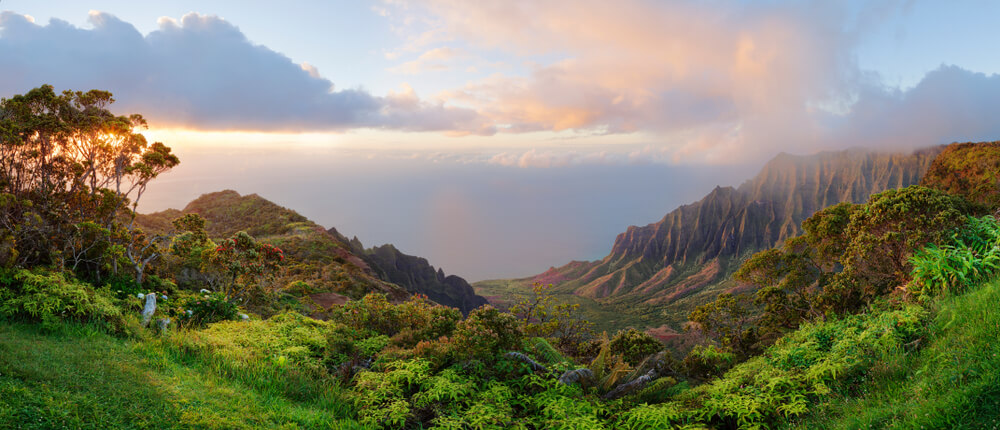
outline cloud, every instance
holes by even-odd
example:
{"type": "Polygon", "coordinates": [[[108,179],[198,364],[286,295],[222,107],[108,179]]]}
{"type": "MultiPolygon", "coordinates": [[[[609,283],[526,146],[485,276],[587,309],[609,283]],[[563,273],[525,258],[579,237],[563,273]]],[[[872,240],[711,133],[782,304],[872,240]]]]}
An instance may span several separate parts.
{"type": "Polygon", "coordinates": [[[502,51],[518,57],[539,59],[525,74],[498,73],[439,94],[441,98],[474,108],[509,133],[570,130],[606,134],[643,132],[655,134],[670,154],[650,154],[660,160],[730,162],[769,157],[779,151],[809,152],[832,147],[897,144],[906,139],[910,146],[924,146],[969,136],[993,136],[995,125],[976,119],[993,110],[990,99],[976,96],[979,89],[989,92],[992,77],[976,76],[957,68],[931,73],[919,87],[904,91],[884,86],[878,76],[861,69],[855,59],[859,42],[888,20],[915,7],[912,1],[867,2],[858,9],[843,3],[813,1],[801,2],[678,1],[626,0],[611,2],[596,0],[490,0],[474,2],[455,0],[398,0],[392,4],[427,14],[421,23],[436,22],[438,38],[462,40],[476,49],[502,51]],[[941,87],[960,90],[953,92],[932,89],[941,87]]]}
{"type": "Polygon", "coordinates": [[[379,128],[418,131],[443,131],[455,133],[493,133],[488,123],[473,110],[418,99],[413,92],[379,97],[361,89],[335,89],[334,84],[320,76],[317,69],[307,63],[295,64],[287,57],[264,46],[252,44],[237,27],[215,16],[188,14],[179,20],[160,18],[158,29],[144,36],[131,25],[107,13],[91,12],[92,29],[77,28],[64,21],[54,19],[44,26],[36,25],[24,15],[4,11],[0,16],[0,65],[4,78],[0,83],[0,92],[7,94],[21,93],[41,84],[50,83],[60,89],[105,89],[113,92],[118,100],[117,109],[142,113],[157,125],[219,130],[298,131],[332,131],[356,128],[379,128]]]}
{"type": "Polygon", "coordinates": [[[1000,75],[977,73],[954,66],[943,65],[929,73],[914,87],[905,91],[884,88],[876,83],[867,84],[859,93],[858,99],[848,114],[842,117],[832,117],[829,125],[831,142],[854,142],[858,145],[903,148],[953,142],[996,140],[1000,139],[1000,123],[995,112],[1000,112],[1000,75]]]}

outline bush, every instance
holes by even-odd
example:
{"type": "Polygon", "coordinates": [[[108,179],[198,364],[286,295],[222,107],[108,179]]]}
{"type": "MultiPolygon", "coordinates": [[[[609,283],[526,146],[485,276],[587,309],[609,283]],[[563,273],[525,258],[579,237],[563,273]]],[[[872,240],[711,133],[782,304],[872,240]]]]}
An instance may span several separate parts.
{"type": "Polygon", "coordinates": [[[614,354],[621,356],[624,361],[632,366],[636,366],[646,358],[658,352],[663,349],[663,344],[646,332],[638,330],[634,328],[629,328],[618,332],[610,339],[610,351],[614,354]]]}
{"type": "Polygon", "coordinates": [[[807,411],[809,403],[836,392],[848,393],[862,383],[878,362],[900,354],[909,343],[925,333],[929,311],[918,305],[909,305],[902,309],[847,316],[842,319],[803,324],[799,329],[780,339],[762,354],[736,366],[719,379],[681,394],[677,399],[700,405],[700,415],[721,427],[756,428],[783,418],[800,415],[807,411]]]}
{"type": "Polygon", "coordinates": [[[881,296],[908,282],[912,268],[909,258],[929,243],[941,243],[950,238],[966,221],[966,214],[973,210],[963,198],[946,194],[938,190],[916,186],[890,190],[871,196],[868,202],[853,213],[846,234],[850,239],[842,261],[846,274],[854,278],[856,284],[862,288],[861,297],[868,300],[881,296]]]}
{"type": "Polygon", "coordinates": [[[736,361],[735,355],[728,351],[720,349],[713,345],[704,346],[698,345],[690,351],[681,364],[686,374],[699,378],[706,379],[720,376],[734,365],[736,361]]]}
{"type": "Polygon", "coordinates": [[[936,157],[921,181],[922,186],[938,189],[951,194],[960,195],[977,204],[981,204],[994,209],[1000,206],[1000,150],[1000,142],[983,142],[981,143],[958,143],[950,145],[936,157]]]}
{"type": "Polygon", "coordinates": [[[181,340],[187,343],[189,348],[203,349],[234,367],[250,365],[256,362],[269,362],[279,366],[286,366],[321,375],[325,374],[324,360],[327,354],[327,335],[331,329],[330,323],[312,319],[297,313],[287,313],[274,316],[266,320],[232,321],[224,321],[214,324],[201,331],[187,332],[181,340]]]}
{"type": "Polygon", "coordinates": [[[105,290],[96,290],[90,285],[68,277],[66,273],[44,269],[27,270],[5,270],[0,279],[0,316],[11,318],[22,318],[34,321],[39,321],[46,327],[50,328],[61,321],[98,322],[107,324],[116,332],[121,331],[126,324],[120,309],[115,306],[109,292],[105,290]]]}
{"type": "Polygon", "coordinates": [[[434,340],[442,336],[450,336],[461,319],[461,312],[457,309],[435,304],[422,295],[415,295],[405,302],[397,305],[389,302],[385,295],[372,293],[359,300],[352,301],[332,309],[331,320],[359,330],[371,331],[391,337],[395,346],[412,347],[422,341],[434,340]]]}
{"type": "Polygon", "coordinates": [[[228,320],[237,320],[239,317],[239,308],[234,304],[226,300],[225,296],[219,293],[203,293],[199,296],[185,298],[181,302],[181,312],[178,318],[184,322],[196,325],[203,325],[228,320]]]}
{"type": "Polygon", "coordinates": [[[495,361],[498,356],[506,352],[520,348],[523,338],[521,330],[521,323],[513,315],[499,311],[491,306],[487,305],[472,311],[467,318],[458,324],[454,334],[455,352],[467,358],[475,358],[487,361],[495,361]]]}

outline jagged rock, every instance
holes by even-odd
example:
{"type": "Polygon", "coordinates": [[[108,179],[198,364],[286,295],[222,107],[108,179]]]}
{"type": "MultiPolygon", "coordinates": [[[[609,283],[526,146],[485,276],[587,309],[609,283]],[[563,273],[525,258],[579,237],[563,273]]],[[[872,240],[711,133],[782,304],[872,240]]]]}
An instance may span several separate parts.
{"type": "Polygon", "coordinates": [[[424,258],[404,254],[391,244],[388,244],[366,250],[362,257],[379,275],[382,279],[401,286],[411,293],[418,294],[424,294],[434,302],[460,309],[466,315],[472,310],[488,303],[486,299],[477,295],[469,283],[463,278],[453,275],[446,275],[441,267],[436,269],[424,258]]]}

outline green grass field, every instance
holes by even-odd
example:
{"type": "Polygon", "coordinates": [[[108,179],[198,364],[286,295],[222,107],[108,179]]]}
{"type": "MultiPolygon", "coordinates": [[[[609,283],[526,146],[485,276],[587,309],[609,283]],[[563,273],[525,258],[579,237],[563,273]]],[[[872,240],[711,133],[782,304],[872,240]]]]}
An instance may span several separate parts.
{"type": "MultiPolygon", "coordinates": [[[[44,332],[36,325],[0,323],[0,428],[27,429],[155,429],[178,428],[230,429],[249,428],[355,428],[351,420],[344,421],[345,407],[333,396],[321,396],[315,399],[293,399],[276,389],[240,384],[236,378],[224,377],[211,365],[173,352],[166,344],[155,339],[139,342],[114,338],[93,327],[67,324],[54,333],[44,332]]],[[[338,390],[332,383],[328,390],[338,390]]]]}

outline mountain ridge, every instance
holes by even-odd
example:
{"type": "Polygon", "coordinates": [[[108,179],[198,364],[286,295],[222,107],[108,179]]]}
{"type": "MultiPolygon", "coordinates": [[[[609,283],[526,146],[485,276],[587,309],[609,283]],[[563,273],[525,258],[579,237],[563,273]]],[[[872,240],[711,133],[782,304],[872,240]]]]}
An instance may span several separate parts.
{"type": "MultiPolygon", "coordinates": [[[[760,172],[737,187],[717,186],[702,199],[675,208],[658,221],[642,226],[630,226],[617,236],[608,255],[597,261],[575,261],[534,276],[508,282],[511,287],[524,289],[533,283],[554,284],[557,292],[599,301],[619,311],[645,313],[650,323],[665,317],[676,329],[686,319],[687,311],[694,306],[708,301],[720,292],[737,290],[742,287],[727,279],[742,260],[755,252],[770,248],[801,232],[801,223],[814,212],[842,201],[863,202],[872,194],[888,189],[917,184],[937,154],[943,150],[943,145],[905,153],[879,152],[861,149],[822,152],[804,156],[781,153],[764,165],[760,172]]],[[[497,281],[487,281],[478,286],[496,285],[497,281]]]]}
{"type": "Polygon", "coordinates": [[[413,294],[424,294],[437,303],[459,308],[464,314],[487,302],[475,293],[465,280],[455,275],[444,276],[443,272],[439,283],[422,281],[427,267],[433,268],[426,259],[400,254],[409,264],[398,267],[382,267],[391,260],[375,258],[368,255],[357,238],[349,240],[334,228],[324,228],[295,211],[276,204],[256,194],[241,195],[233,189],[204,194],[188,203],[182,210],[170,209],[154,213],[138,215],[138,225],[149,231],[170,231],[170,220],[187,213],[196,213],[207,219],[206,230],[211,238],[224,238],[243,231],[283,249],[290,262],[287,272],[288,282],[300,281],[308,283],[312,299],[322,305],[351,298],[356,299],[369,292],[379,292],[398,302],[413,294]],[[422,282],[406,282],[418,279],[422,282]],[[386,276],[390,272],[397,276],[386,276]]]}

